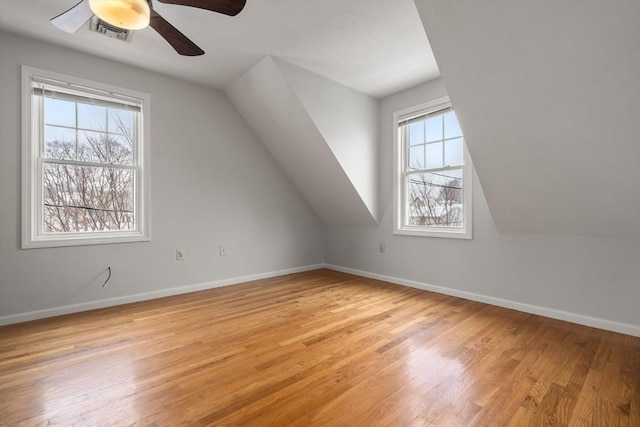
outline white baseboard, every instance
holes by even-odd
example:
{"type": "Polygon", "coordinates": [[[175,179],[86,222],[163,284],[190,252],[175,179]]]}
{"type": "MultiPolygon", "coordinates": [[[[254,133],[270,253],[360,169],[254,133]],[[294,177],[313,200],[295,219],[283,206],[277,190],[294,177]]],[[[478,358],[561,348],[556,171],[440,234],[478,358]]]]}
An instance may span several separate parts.
{"type": "Polygon", "coordinates": [[[4,316],[0,316],[0,325],[5,325],[107,307],[198,291],[301,272],[324,268],[388,282],[396,284],[480,302],[565,321],[597,328],[640,337],[640,326],[616,322],[569,312],[502,299],[474,293],[398,278],[330,264],[316,264],[305,266],[230,278],[186,286],[169,288],[156,291],[106,299],[4,316]]]}
{"type": "Polygon", "coordinates": [[[149,292],[105,299],[28,312],[4,316],[0,316],[0,325],[6,325],[34,320],[61,315],[85,311],[152,299],[176,295],[231,285],[290,274],[324,268],[324,264],[311,265],[243,276],[192,285],[170,288],[149,292]]]}
{"type": "Polygon", "coordinates": [[[493,305],[551,318],[611,331],[634,336],[640,337],[640,326],[636,325],[621,323],[564,311],[507,300],[469,292],[427,284],[395,277],[377,274],[336,265],[326,264],[325,268],[400,285],[429,291],[493,305]]]}

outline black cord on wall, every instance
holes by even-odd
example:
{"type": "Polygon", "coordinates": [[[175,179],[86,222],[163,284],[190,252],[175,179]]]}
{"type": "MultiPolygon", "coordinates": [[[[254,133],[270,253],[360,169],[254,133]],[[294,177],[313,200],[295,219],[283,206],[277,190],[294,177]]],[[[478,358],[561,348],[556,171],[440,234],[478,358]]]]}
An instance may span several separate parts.
{"type": "Polygon", "coordinates": [[[108,270],[108,276],[104,283],[103,283],[102,287],[104,287],[110,279],[111,277],[111,267],[109,266],[107,270],[108,270]]]}

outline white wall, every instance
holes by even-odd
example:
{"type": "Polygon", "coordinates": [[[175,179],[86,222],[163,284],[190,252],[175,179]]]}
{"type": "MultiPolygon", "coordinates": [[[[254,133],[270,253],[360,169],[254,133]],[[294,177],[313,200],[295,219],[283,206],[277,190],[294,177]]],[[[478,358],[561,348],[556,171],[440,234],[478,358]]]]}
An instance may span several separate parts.
{"type": "Polygon", "coordinates": [[[173,288],[304,267],[323,262],[323,225],[249,128],[224,93],[161,75],[3,32],[0,39],[0,321],[21,320],[20,314],[41,310],[50,314],[60,307],[79,304],[78,308],[91,306],[91,302],[111,299],[119,303],[136,294],[156,295],[174,292],[173,288]],[[141,243],[19,250],[20,210],[20,64],[32,66],[149,93],[151,97],[151,167],[152,241],[141,243]],[[107,287],[101,287],[108,265],[112,268],[113,275],[107,287]],[[186,261],[175,261],[175,248],[186,250],[186,261]],[[229,255],[220,258],[217,247],[223,243],[229,255]]]}
{"type": "Polygon", "coordinates": [[[348,177],[363,202],[375,220],[379,219],[378,186],[379,173],[378,142],[379,104],[378,100],[355,90],[339,84],[317,74],[281,60],[274,60],[291,86],[300,101],[348,177]]]}
{"type": "Polygon", "coordinates": [[[510,234],[497,232],[478,179],[474,176],[473,241],[392,235],[392,112],[447,95],[446,90],[440,79],[383,99],[381,103],[381,173],[380,182],[383,217],[380,226],[327,226],[325,256],[328,264],[395,279],[442,287],[441,291],[587,324],[634,334],[640,334],[640,240],[635,239],[534,234],[510,234]],[[379,253],[379,242],[386,242],[386,253],[379,253]]]}
{"type": "Polygon", "coordinates": [[[416,0],[416,6],[465,136],[498,230],[517,233],[541,233],[640,238],[640,1],[614,0],[599,1],[459,0],[416,0]]]}
{"type": "MultiPolygon", "coordinates": [[[[316,122],[317,109],[307,110],[308,105],[317,105],[307,96],[307,91],[302,90],[302,96],[297,92],[306,86],[300,83],[300,79],[293,78],[283,71],[298,68],[293,66],[282,68],[283,62],[267,56],[237,79],[225,92],[261,141],[318,215],[326,223],[371,224],[376,222],[377,199],[370,197],[366,200],[353,181],[354,170],[343,165],[316,122]],[[291,79],[299,84],[292,84],[291,79]]],[[[354,92],[336,83],[327,85],[334,87],[341,86],[331,97],[322,96],[320,101],[325,101],[334,108],[341,103],[347,104],[349,110],[363,112],[368,116],[377,114],[377,101],[367,98],[367,108],[362,109],[362,105],[355,106],[351,98],[354,92]]],[[[364,173],[355,173],[369,183],[376,179],[374,158],[365,159],[368,165],[362,168],[364,173]]],[[[366,152],[371,153],[377,144],[377,139],[359,145],[367,145],[366,152]]],[[[374,196],[376,191],[370,192],[366,195],[374,196]]],[[[317,76],[312,80],[323,79],[317,76]]]]}
{"type": "Polygon", "coordinates": [[[172,288],[291,269],[325,262],[362,272],[442,287],[444,292],[515,303],[516,307],[547,310],[548,314],[602,327],[640,334],[640,241],[636,239],[497,233],[478,180],[474,180],[474,240],[466,241],[392,235],[392,112],[446,95],[442,82],[437,80],[384,99],[381,103],[380,196],[383,219],[379,226],[327,226],[323,236],[323,225],[221,92],[10,34],[0,33],[0,320],[20,320],[21,314],[79,304],[78,309],[102,300],[121,301],[135,294],[155,295],[176,291],[172,288]],[[19,64],[24,64],[151,93],[152,145],[152,242],[144,243],[19,250],[20,163],[19,64]],[[107,265],[113,268],[113,276],[107,287],[101,287],[107,265]],[[177,247],[186,249],[187,259],[178,263],[174,258],[177,247]],[[229,255],[221,258],[217,254],[219,244],[226,245],[229,255]],[[386,253],[378,253],[378,242],[386,242],[386,253]]]}

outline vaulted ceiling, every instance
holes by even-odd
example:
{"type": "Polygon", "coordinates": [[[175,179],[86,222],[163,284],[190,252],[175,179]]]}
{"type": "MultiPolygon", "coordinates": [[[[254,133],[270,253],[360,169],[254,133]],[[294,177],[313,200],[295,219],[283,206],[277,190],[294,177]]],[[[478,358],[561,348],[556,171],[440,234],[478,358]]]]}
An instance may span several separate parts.
{"type": "Polygon", "coordinates": [[[0,28],[129,64],[171,75],[223,90],[267,55],[275,56],[374,97],[381,97],[440,76],[412,0],[248,0],[243,10],[234,17],[199,9],[153,1],[153,8],[205,51],[205,55],[197,57],[180,56],[151,28],[135,31],[132,41],[128,43],[89,31],[88,23],[72,35],[56,29],[48,20],[76,4],[80,0],[0,0],[0,28]]]}
{"type": "Polygon", "coordinates": [[[271,57],[266,57],[233,84],[227,91],[228,96],[306,200],[325,223],[358,224],[374,224],[378,219],[378,103],[373,98],[301,68],[271,57]]]}
{"type": "Polygon", "coordinates": [[[640,2],[636,0],[586,1],[525,1],[428,0],[415,2],[462,128],[497,228],[507,232],[535,232],[640,238],[640,2]]]}
{"type": "Polygon", "coordinates": [[[346,0],[248,0],[245,10],[233,18],[192,8],[153,3],[160,13],[208,52],[202,57],[180,58],[151,28],[136,32],[131,45],[89,32],[86,27],[72,35],[58,31],[47,20],[74,4],[76,0],[0,0],[0,28],[223,89],[316,212],[327,222],[371,224],[379,219],[375,145],[381,142],[375,123],[375,100],[442,75],[460,122],[497,229],[504,232],[556,233],[640,238],[640,0],[579,1],[475,0],[346,0]],[[355,149],[365,153],[364,161],[354,155],[355,149]],[[356,118],[360,125],[350,126],[347,118],[356,118]]]}

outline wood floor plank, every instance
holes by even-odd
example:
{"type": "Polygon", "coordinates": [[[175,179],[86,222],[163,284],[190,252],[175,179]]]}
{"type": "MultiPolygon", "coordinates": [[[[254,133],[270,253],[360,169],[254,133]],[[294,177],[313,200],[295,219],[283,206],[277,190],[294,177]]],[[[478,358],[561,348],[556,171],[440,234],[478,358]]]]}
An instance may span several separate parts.
{"type": "Polygon", "coordinates": [[[0,426],[72,425],[143,426],[209,425],[222,426],[505,426],[510,425],[637,426],[640,419],[640,338],[628,336],[328,270],[317,270],[215,289],[24,323],[0,327],[0,426]]]}

